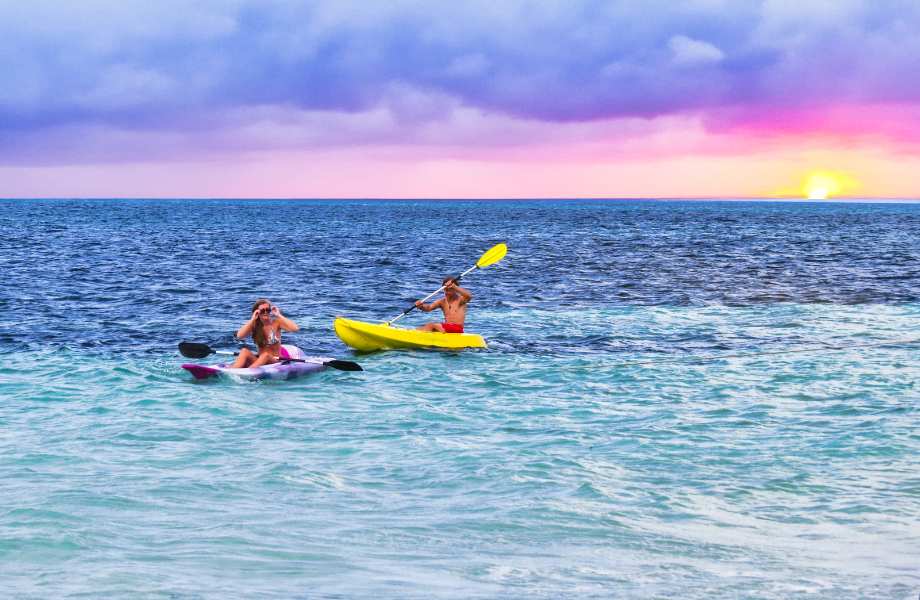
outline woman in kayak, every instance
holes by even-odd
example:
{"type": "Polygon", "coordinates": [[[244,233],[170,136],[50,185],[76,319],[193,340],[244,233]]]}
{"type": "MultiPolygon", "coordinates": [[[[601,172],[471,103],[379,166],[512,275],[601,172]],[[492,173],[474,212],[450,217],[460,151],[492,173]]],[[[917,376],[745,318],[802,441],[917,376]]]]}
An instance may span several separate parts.
{"type": "Polygon", "coordinates": [[[268,299],[260,298],[254,304],[251,318],[237,330],[236,337],[243,339],[250,334],[258,349],[258,356],[247,348],[243,348],[231,367],[236,368],[257,367],[278,362],[278,355],[281,348],[281,331],[294,332],[299,331],[299,326],[291,320],[283,316],[278,306],[273,306],[268,299]]]}
{"type": "Polygon", "coordinates": [[[415,303],[416,307],[426,313],[439,308],[443,311],[445,320],[441,323],[427,323],[417,328],[423,331],[449,333],[462,333],[467,309],[467,305],[472,298],[472,294],[467,290],[459,286],[456,277],[448,276],[442,282],[444,289],[444,297],[430,304],[425,304],[420,300],[415,303]]]}

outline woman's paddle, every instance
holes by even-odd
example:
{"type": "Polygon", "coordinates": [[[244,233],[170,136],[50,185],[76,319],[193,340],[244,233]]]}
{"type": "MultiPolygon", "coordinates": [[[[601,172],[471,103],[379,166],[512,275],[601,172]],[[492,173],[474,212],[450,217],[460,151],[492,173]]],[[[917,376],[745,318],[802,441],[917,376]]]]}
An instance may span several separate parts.
{"type": "MultiPolygon", "coordinates": [[[[470,273],[478,269],[487,267],[500,261],[507,254],[507,247],[505,243],[499,243],[488,250],[481,256],[475,265],[455,278],[455,281],[459,283],[461,279],[470,273]]],[[[414,304],[399,315],[385,323],[390,325],[417,308],[414,304]]],[[[443,286],[420,301],[425,302],[437,294],[444,290],[444,286],[443,286]]]]}
{"type": "MultiPolygon", "coordinates": [[[[197,359],[204,358],[211,354],[223,354],[235,356],[240,352],[235,352],[216,350],[203,343],[186,342],[184,341],[179,343],[179,351],[185,357],[197,359]]],[[[348,371],[363,371],[363,368],[357,363],[350,361],[339,360],[335,359],[326,361],[288,358],[290,359],[281,359],[282,362],[320,363],[328,367],[339,370],[348,371]]]]}

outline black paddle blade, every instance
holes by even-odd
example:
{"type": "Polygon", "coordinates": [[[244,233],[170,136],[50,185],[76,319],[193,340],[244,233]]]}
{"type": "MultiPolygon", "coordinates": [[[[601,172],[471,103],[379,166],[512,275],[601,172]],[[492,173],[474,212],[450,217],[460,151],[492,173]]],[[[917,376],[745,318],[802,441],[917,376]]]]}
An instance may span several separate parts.
{"type": "Polygon", "coordinates": [[[328,367],[344,371],[363,371],[363,369],[358,363],[350,361],[339,360],[335,360],[325,361],[323,364],[328,367]]]}
{"type": "Polygon", "coordinates": [[[189,358],[193,358],[197,359],[206,357],[214,352],[207,344],[188,342],[183,341],[179,343],[179,350],[182,355],[189,358]]]}

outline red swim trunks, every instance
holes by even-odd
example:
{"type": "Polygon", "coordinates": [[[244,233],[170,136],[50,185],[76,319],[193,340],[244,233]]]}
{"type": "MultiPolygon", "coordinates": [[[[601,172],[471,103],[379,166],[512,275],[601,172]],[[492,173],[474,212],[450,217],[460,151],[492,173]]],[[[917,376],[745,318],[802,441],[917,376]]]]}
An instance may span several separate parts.
{"type": "Polygon", "coordinates": [[[441,324],[443,328],[446,333],[464,333],[463,325],[444,322],[441,324]]]}

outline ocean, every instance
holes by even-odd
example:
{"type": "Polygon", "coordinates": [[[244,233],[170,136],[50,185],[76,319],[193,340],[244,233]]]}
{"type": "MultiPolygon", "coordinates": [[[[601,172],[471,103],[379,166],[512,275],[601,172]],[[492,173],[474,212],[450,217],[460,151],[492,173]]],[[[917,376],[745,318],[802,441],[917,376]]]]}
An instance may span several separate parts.
{"type": "MultiPolygon", "coordinates": [[[[612,201],[0,200],[0,584],[10,598],[612,598],[915,599],[920,591],[920,353],[920,204],[905,202],[612,201]],[[463,280],[473,294],[466,330],[483,334],[490,346],[482,351],[352,353],[331,330],[336,314],[373,322],[390,319],[500,241],[510,246],[506,259],[463,280]],[[176,346],[184,339],[236,351],[235,332],[260,296],[268,297],[302,328],[284,338],[307,352],[360,362],[361,373],[331,370],[288,382],[193,381],[176,346]]],[[[413,313],[404,322],[412,327],[436,316],[413,313]]]]}

